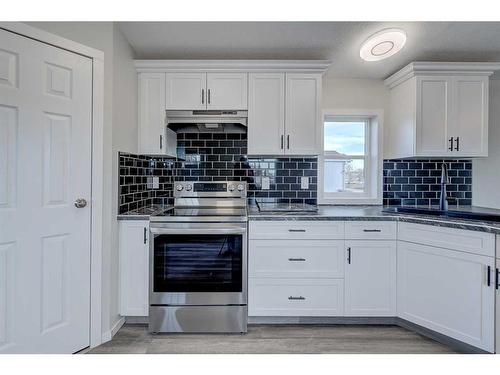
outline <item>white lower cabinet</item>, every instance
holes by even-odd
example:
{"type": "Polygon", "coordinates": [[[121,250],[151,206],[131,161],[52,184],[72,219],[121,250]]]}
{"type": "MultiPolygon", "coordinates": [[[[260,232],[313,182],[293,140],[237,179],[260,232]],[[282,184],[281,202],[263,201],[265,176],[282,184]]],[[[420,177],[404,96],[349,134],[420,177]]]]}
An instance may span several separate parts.
{"type": "Polygon", "coordinates": [[[260,278],[249,278],[249,298],[248,303],[250,316],[342,316],[344,308],[343,305],[344,283],[344,279],[282,279],[260,278]]]}
{"type": "Polygon", "coordinates": [[[345,270],[345,316],[366,316],[375,317],[396,315],[396,278],[397,274],[396,241],[392,240],[379,241],[375,240],[350,240],[345,243],[347,251],[345,270]]]}
{"type": "Polygon", "coordinates": [[[494,258],[485,256],[400,241],[398,245],[397,274],[397,308],[399,317],[434,331],[490,352],[494,352],[494,313],[495,309],[494,266],[494,258]]]}
{"type": "Polygon", "coordinates": [[[123,220],[119,222],[119,262],[120,284],[120,315],[125,316],[148,316],[149,274],[149,221],[137,220],[123,220]]]}
{"type": "Polygon", "coordinates": [[[344,240],[322,240],[306,241],[302,240],[298,241],[290,240],[253,240],[250,242],[249,273],[249,278],[344,278],[344,240]]]}

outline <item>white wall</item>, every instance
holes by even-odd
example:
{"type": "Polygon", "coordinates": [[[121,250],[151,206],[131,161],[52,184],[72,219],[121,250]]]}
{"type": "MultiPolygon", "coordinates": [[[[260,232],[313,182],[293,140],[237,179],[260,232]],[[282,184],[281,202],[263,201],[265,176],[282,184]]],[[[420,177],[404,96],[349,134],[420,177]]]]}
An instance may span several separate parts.
{"type": "Polygon", "coordinates": [[[103,221],[103,256],[102,327],[104,337],[109,337],[110,331],[119,319],[118,312],[118,262],[117,223],[116,217],[118,196],[117,175],[118,167],[117,150],[132,152],[136,151],[137,137],[137,96],[136,75],[133,66],[133,52],[130,46],[118,29],[112,22],[28,22],[33,26],[104,52],[104,172],[103,221]]]}
{"type": "Polygon", "coordinates": [[[473,161],[473,205],[478,206],[500,209],[500,79],[492,79],[490,83],[489,120],[489,156],[484,159],[478,159],[473,161]]]}
{"type": "Polygon", "coordinates": [[[325,78],[323,82],[322,109],[380,109],[384,110],[384,117],[388,119],[389,99],[389,90],[384,85],[382,80],[370,79],[329,79],[325,78]]]}

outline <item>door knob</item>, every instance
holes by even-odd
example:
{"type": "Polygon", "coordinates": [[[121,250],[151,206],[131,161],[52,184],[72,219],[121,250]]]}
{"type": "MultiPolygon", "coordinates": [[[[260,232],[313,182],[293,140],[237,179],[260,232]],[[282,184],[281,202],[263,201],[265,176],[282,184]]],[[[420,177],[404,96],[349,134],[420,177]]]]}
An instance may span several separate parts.
{"type": "Polygon", "coordinates": [[[78,198],[80,199],[76,199],[74,203],[75,207],[79,208],[83,208],[86,207],[87,203],[88,202],[84,199],[82,198],[78,198]]]}

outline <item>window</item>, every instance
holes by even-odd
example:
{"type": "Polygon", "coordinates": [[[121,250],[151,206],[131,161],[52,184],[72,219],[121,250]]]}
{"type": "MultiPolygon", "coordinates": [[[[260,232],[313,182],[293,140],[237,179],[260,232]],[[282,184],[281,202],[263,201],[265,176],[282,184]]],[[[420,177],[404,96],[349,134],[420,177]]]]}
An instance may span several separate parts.
{"type": "Polygon", "coordinates": [[[323,153],[320,159],[320,203],[339,203],[350,204],[354,203],[365,204],[375,204],[381,201],[378,177],[380,168],[378,153],[378,119],[372,115],[342,115],[326,114],[323,123],[323,153]]]}

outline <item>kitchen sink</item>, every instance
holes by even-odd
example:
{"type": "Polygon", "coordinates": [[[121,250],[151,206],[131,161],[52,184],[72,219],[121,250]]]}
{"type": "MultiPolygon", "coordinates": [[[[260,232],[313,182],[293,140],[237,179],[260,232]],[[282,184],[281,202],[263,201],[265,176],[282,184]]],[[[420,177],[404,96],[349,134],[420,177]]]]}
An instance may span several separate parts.
{"type": "Polygon", "coordinates": [[[401,206],[386,208],[382,212],[392,213],[411,214],[416,214],[443,217],[457,218],[479,220],[483,221],[487,221],[500,222],[500,214],[496,214],[483,212],[472,212],[468,211],[448,210],[443,210],[428,208],[411,207],[401,206]]]}

